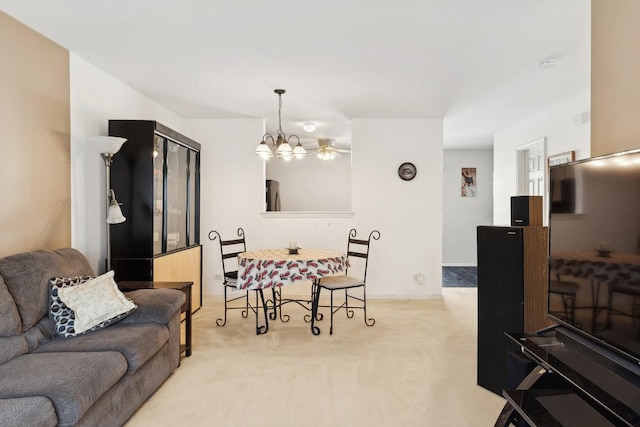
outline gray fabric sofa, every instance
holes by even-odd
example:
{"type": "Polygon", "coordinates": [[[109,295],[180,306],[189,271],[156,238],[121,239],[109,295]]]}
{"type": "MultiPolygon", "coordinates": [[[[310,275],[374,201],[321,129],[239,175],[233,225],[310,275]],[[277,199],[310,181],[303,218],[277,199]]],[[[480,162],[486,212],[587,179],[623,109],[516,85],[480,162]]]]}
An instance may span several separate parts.
{"type": "Polygon", "coordinates": [[[94,274],[85,257],[77,250],[66,248],[53,251],[37,251],[0,258],[0,426],[121,426],[165,380],[179,364],[180,328],[180,308],[186,302],[183,292],[171,289],[146,289],[125,294],[139,306],[132,314],[117,323],[102,329],[72,338],[60,338],[56,333],[54,322],[49,317],[49,279],[53,277],[69,277],[94,274]]]}

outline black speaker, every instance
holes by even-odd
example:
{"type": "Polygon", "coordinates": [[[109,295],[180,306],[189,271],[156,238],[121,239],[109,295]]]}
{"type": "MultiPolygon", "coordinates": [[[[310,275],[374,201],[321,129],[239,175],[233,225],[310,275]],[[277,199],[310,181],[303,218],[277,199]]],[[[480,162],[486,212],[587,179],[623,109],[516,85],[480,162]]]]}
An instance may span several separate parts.
{"type": "Polygon", "coordinates": [[[531,333],[549,325],[545,310],[547,284],[546,267],[548,263],[547,236],[548,228],[539,226],[521,227],[509,227],[477,226],[477,232],[478,340],[477,347],[478,375],[477,384],[499,395],[511,385],[508,363],[508,351],[519,353],[519,346],[505,336],[505,332],[531,333]]]}
{"type": "Polygon", "coordinates": [[[543,226],[542,215],[542,196],[513,196],[511,199],[511,226],[543,226]]]}
{"type": "Polygon", "coordinates": [[[523,283],[524,269],[524,231],[523,227],[500,227],[478,226],[477,231],[477,242],[478,260],[477,264],[478,282],[478,303],[477,384],[501,396],[503,389],[507,389],[507,351],[518,351],[517,346],[505,336],[504,331],[513,332],[524,331],[524,287],[523,283]]]}

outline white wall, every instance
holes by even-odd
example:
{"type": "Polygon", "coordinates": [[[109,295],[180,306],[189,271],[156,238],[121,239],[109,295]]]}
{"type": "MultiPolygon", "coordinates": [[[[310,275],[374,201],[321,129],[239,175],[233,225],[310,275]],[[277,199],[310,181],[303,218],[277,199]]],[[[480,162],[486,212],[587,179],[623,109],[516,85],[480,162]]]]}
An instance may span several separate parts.
{"type": "Polygon", "coordinates": [[[264,132],[263,120],[225,119],[221,120],[189,120],[195,138],[203,145],[201,161],[202,175],[202,241],[204,248],[203,284],[205,293],[221,293],[220,280],[214,277],[221,273],[218,243],[210,241],[206,234],[215,228],[225,238],[233,237],[238,226],[245,229],[249,249],[285,246],[289,240],[296,239],[301,246],[345,250],[348,231],[354,226],[359,232],[358,236],[365,238],[372,229],[379,229],[382,239],[373,242],[368,280],[368,297],[408,298],[441,296],[442,177],[442,121],[429,119],[353,119],[353,144],[351,185],[353,192],[352,207],[356,214],[351,218],[317,218],[265,217],[261,215],[263,171],[262,160],[253,154],[255,143],[264,132]],[[411,182],[402,181],[397,175],[397,167],[405,161],[412,161],[418,168],[418,176],[411,182]],[[426,285],[413,283],[413,274],[420,272],[426,275],[426,285]],[[394,149],[389,149],[389,140],[396,141],[394,149]]]}
{"type": "Polygon", "coordinates": [[[276,247],[296,238],[301,246],[345,250],[348,231],[354,226],[363,238],[375,227],[383,237],[373,245],[368,280],[368,296],[375,297],[408,298],[436,297],[441,295],[442,221],[442,121],[438,119],[353,119],[352,192],[352,208],[356,215],[345,218],[265,218],[261,216],[264,174],[262,160],[253,154],[256,143],[265,132],[263,119],[184,120],[71,53],[72,211],[72,245],[86,254],[95,270],[102,271],[106,253],[104,164],[87,139],[95,135],[107,135],[108,119],[143,119],[156,120],[202,143],[201,166],[202,170],[201,239],[203,246],[203,292],[220,293],[222,288],[214,276],[219,273],[219,245],[208,240],[208,232],[215,228],[224,236],[233,236],[237,227],[244,227],[250,249],[276,247]],[[414,181],[403,182],[397,175],[398,165],[411,160],[419,169],[414,181]],[[418,286],[412,279],[415,273],[425,273],[426,283],[418,286]]]}
{"type": "MultiPolygon", "coordinates": [[[[236,238],[236,230],[240,227],[244,228],[248,250],[264,247],[260,213],[263,208],[262,198],[264,198],[262,160],[253,154],[256,143],[264,133],[264,119],[204,119],[188,121],[193,133],[193,138],[201,144],[201,243],[203,247],[203,293],[222,293],[222,280],[214,280],[215,274],[221,274],[219,243],[208,240],[208,233],[213,230],[219,231],[223,239],[236,238]]],[[[285,239],[281,237],[282,245],[285,239]]]]}
{"type": "Polygon", "coordinates": [[[361,229],[379,228],[382,236],[374,254],[371,293],[382,296],[409,297],[441,296],[442,233],[442,164],[443,160],[442,137],[442,119],[352,119],[353,150],[352,155],[352,200],[355,213],[354,223],[361,229]],[[417,176],[411,181],[404,181],[397,176],[398,167],[405,162],[413,162],[417,168],[417,176]],[[425,285],[414,284],[412,276],[417,273],[424,273],[426,278],[425,285]],[[385,267],[376,269],[380,265],[385,267]]]}
{"type": "Polygon", "coordinates": [[[443,265],[450,266],[475,266],[477,262],[476,229],[478,225],[491,225],[493,221],[493,150],[444,150],[443,184],[443,265]],[[476,167],[477,197],[461,197],[461,168],[476,167]]]}
{"type": "MultiPolygon", "coordinates": [[[[97,153],[89,140],[91,136],[108,135],[108,119],[138,119],[155,120],[188,136],[189,132],[185,129],[183,120],[178,116],[74,54],[70,53],[71,164],[72,246],[85,254],[96,272],[103,272],[106,255],[106,197],[105,166],[101,156],[97,153]]],[[[127,206],[122,206],[123,214],[127,216],[127,206]]],[[[117,153],[114,157],[114,162],[118,161],[117,153]]]]}
{"type": "Polygon", "coordinates": [[[588,158],[590,154],[590,127],[588,122],[575,126],[573,122],[575,116],[589,111],[590,105],[589,94],[585,92],[551,109],[530,118],[510,128],[494,135],[494,188],[493,212],[495,225],[504,225],[510,223],[510,197],[517,194],[517,177],[516,170],[517,148],[532,142],[546,137],[546,156],[575,150],[576,159],[588,158]]]}

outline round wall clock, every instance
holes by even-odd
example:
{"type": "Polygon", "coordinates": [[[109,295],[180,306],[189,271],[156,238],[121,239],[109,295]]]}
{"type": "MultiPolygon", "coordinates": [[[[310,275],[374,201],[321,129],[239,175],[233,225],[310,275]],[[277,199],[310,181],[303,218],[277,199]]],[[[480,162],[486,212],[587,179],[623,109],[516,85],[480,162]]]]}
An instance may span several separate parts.
{"type": "Polygon", "coordinates": [[[417,171],[417,170],[414,164],[407,162],[404,163],[399,166],[398,170],[398,174],[400,178],[406,181],[412,180],[416,175],[417,171]]]}

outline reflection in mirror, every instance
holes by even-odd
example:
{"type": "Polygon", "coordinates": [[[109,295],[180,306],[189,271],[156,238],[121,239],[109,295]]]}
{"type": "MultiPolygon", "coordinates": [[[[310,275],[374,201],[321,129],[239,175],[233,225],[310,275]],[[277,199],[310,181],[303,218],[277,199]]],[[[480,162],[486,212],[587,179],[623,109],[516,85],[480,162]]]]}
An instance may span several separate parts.
{"type": "Polygon", "coordinates": [[[271,181],[269,188],[269,203],[265,198],[265,211],[291,211],[322,211],[345,212],[351,210],[351,153],[341,153],[341,156],[330,160],[321,160],[314,154],[310,154],[303,158],[287,161],[271,158],[265,162],[266,180],[271,181]],[[274,180],[278,184],[273,184],[274,180]]]}

